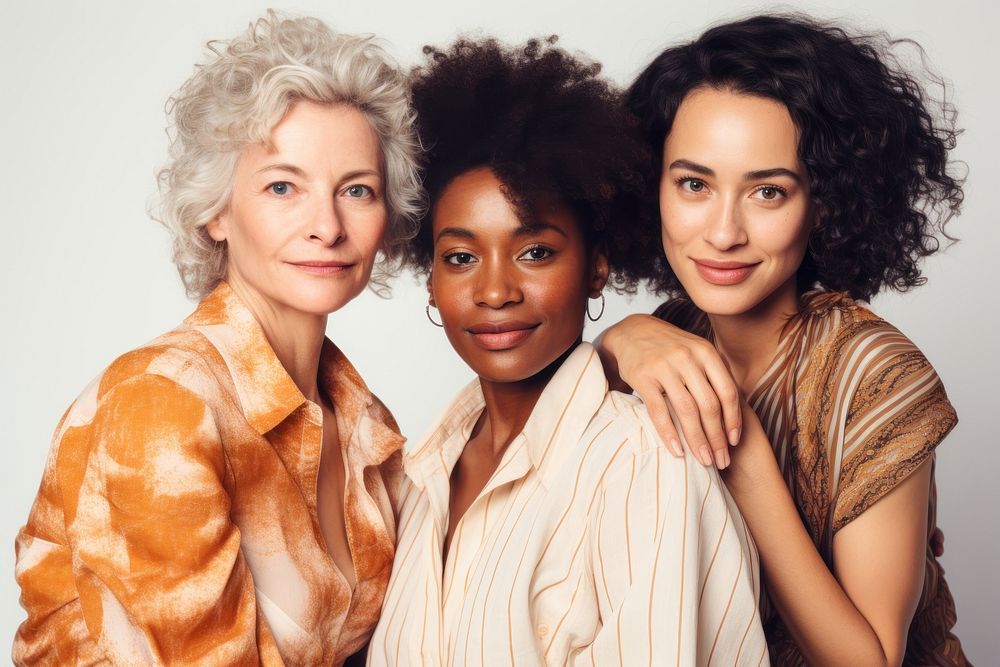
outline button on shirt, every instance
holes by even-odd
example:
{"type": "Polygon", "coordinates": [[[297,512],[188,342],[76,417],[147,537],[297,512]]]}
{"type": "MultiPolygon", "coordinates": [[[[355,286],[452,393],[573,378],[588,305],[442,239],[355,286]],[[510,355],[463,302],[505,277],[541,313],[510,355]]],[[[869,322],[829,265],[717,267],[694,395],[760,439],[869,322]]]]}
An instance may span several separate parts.
{"type": "Polygon", "coordinates": [[[661,444],[644,408],[636,398],[609,391],[595,349],[586,342],[573,351],[544,390],[522,433],[512,441],[491,479],[457,525],[445,563],[441,556],[449,520],[449,478],[485,403],[477,380],[462,392],[424,442],[404,458],[397,552],[381,619],[369,647],[368,665],[487,666],[517,665],[761,665],[768,661],[758,610],[758,559],[745,525],[714,469],[704,467],[690,456],[677,460],[661,444]]]}
{"type": "Polygon", "coordinates": [[[345,522],[358,585],[352,590],[325,547],[316,512],[318,470],[322,448],[321,407],[305,399],[278,360],[252,314],[223,282],[180,327],[117,359],[76,400],[59,423],[40,489],[27,523],[18,536],[16,576],[28,616],[15,637],[14,658],[18,664],[340,664],[367,641],[378,615],[394,551],[395,524],[389,491],[398,485],[400,437],[392,418],[334,344],[324,341],[318,382],[335,407],[346,469],[345,522]]]}

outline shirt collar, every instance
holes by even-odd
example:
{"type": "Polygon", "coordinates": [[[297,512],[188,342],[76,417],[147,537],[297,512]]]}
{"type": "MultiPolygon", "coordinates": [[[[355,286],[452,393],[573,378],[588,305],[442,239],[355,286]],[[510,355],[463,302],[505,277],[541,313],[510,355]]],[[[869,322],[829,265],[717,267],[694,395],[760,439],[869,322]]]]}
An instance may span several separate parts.
{"type": "MultiPolygon", "coordinates": [[[[201,332],[219,353],[227,366],[245,417],[252,428],[262,435],[273,429],[307,400],[276,356],[256,318],[226,282],[222,281],[185,321],[187,325],[201,332]]],[[[367,464],[377,464],[399,449],[403,441],[395,421],[378,399],[374,397],[354,367],[329,339],[324,339],[319,366],[318,381],[347,424],[354,425],[349,439],[365,442],[363,449],[367,464]]]]}
{"type": "MultiPolygon", "coordinates": [[[[567,451],[578,442],[606,396],[608,387],[597,352],[590,343],[581,343],[566,359],[544,389],[521,433],[514,438],[505,456],[512,454],[519,439],[523,439],[532,467],[539,473],[542,483],[548,488],[559,471],[559,464],[567,451]]],[[[484,406],[482,390],[478,378],[468,385],[445,411],[440,419],[416,448],[406,456],[406,472],[422,489],[428,476],[437,472],[444,466],[453,466],[467,442],[468,437],[484,406]]]]}

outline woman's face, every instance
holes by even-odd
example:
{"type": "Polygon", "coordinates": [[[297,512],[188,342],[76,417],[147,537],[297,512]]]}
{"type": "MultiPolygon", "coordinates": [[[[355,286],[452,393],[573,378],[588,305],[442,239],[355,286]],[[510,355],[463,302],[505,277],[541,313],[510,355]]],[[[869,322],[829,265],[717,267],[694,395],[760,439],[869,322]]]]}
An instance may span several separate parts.
{"type": "Polygon", "coordinates": [[[237,164],[231,201],[225,211],[207,226],[212,239],[228,243],[227,280],[263,300],[277,311],[290,310],[323,316],[344,306],[366,286],[387,224],[378,138],[358,109],[345,105],[327,106],[304,101],[296,103],[272,132],[270,145],[253,145],[244,150],[237,164]]]}
{"type": "Polygon", "coordinates": [[[536,225],[525,226],[501,190],[502,185],[490,169],[478,168],[460,175],[447,186],[435,206],[432,218],[434,254],[430,284],[431,303],[438,308],[449,341],[467,364],[485,381],[515,382],[533,377],[558,360],[581,336],[587,299],[599,295],[607,279],[608,267],[605,257],[597,251],[588,252],[581,232],[572,214],[564,206],[545,206],[536,225]]]}
{"type": "Polygon", "coordinates": [[[798,132],[785,106],[772,99],[710,88],[693,90],[681,103],[664,147],[660,192],[663,247],[671,267],[695,305],[710,315],[743,315],[767,303],[794,308],[797,297],[795,277],[806,250],[812,220],[807,175],[797,156],[798,132]]]}

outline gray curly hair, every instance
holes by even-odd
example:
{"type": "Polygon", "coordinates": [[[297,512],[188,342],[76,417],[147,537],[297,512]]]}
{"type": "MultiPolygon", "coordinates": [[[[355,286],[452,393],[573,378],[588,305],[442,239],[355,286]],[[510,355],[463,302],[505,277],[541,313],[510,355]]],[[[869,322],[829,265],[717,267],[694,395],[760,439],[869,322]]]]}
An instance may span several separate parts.
{"type": "Polygon", "coordinates": [[[169,157],[158,178],[160,194],[158,221],[165,225],[173,237],[173,259],[189,297],[200,300],[226,276],[227,244],[211,239],[205,225],[219,215],[230,202],[237,159],[246,146],[268,141],[272,130],[296,101],[305,100],[323,104],[348,104],[358,109],[367,119],[380,141],[389,219],[380,264],[372,283],[382,286],[396,264],[400,245],[416,233],[416,221],[424,205],[418,170],[419,143],[416,136],[406,76],[374,37],[339,34],[317,18],[283,16],[270,10],[230,42],[212,41],[207,45],[211,55],[167,102],[169,157]]]}

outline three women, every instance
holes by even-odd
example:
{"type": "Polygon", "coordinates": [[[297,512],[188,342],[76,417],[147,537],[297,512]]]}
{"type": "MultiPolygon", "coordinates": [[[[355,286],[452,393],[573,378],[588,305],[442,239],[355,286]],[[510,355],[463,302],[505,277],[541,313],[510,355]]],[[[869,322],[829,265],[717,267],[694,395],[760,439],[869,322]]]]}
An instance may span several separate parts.
{"type": "MultiPolygon", "coordinates": [[[[364,642],[377,612],[392,556],[394,454],[400,443],[389,417],[323,335],[323,316],[352,298],[367,279],[386,218],[401,222],[415,210],[409,116],[395,75],[368,43],[352,66],[308,39],[289,55],[287,34],[270,45],[282,72],[318,57],[314,70],[369,74],[378,86],[329,87],[305,75],[275,86],[280,105],[261,109],[263,71],[242,68],[255,49],[238,40],[219,58],[229,66],[193,88],[190,122],[180,122],[168,189],[194,234],[178,248],[205,250],[207,281],[192,294],[208,297],[184,327],[115,363],[73,407],[60,427],[40,496],[19,542],[19,574],[30,616],[19,635],[18,659],[100,657],[123,660],[241,659],[338,662],[364,642]],[[232,190],[207,187],[211,173],[234,177],[232,190]],[[240,135],[241,114],[259,123],[240,135]]],[[[830,642],[829,619],[848,624],[860,656],[899,662],[904,651],[960,662],[961,652],[948,630],[953,609],[933,560],[914,559],[934,523],[926,516],[930,452],[954,419],[927,361],[894,330],[839,295],[799,296],[816,283],[865,298],[884,284],[906,286],[916,281],[914,258],[931,250],[921,202],[959,203],[960,192],[944,171],[949,137],[929,121],[918,89],[855,37],[779,18],[721,27],[701,40],[702,51],[659,63],[632,89],[633,108],[646,119],[654,152],[666,156],[660,192],[664,247],[673,275],[661,265],[662,287],[682,285],[698,309],[674,305],[660,314],[714,339],[744,389],[768,388],[750,399],[765,415],[765,435],[748,413],[727,481],[762,548],[764,572],[778,615],[767,612],[774,658],[788,662],[846,657],[830,642]],[[803,43],[830,47],[822,67],[856,64],[862,101],[887,83],[904,98],[875,119],[909,111],[910,124],[873,123],[844,101],[795,69],[803,43]],[[743,84],[719,63],[740,67],[760,44],[793,72],[768,92],[743,84]],[[869,569],[856,550],[873,546],[860,525],[898,527],[881,550],[888,558],[869,569]],[[737,140],[743,161],[711,148],[720,136],[737,140]],[[898,157],[901,171],[850,169],[898,157]],[[820,615],[805,589],[832,603],[820,615]],[[898,555],[905,561],[888,579],[879,575],[898,555]],[[871,191],[855,201],[852,186],[871,191]],[[789,24],[794,35],[776,49],[789,24]]],[[[612,141],[585,160],[572,153],[518,166],[517,154],[445,160],[433,218],[434,241],[486,236],[491,272],[519,234],[560,234],[580,251],[565,292],[526,319],[464,323],[467,312],[523,304],[509,286],[477,296],[459,281],[473,252],[434,253],[433,293],[451,337],[481,378],[481,401],[428,444],[455,457],[442,468],[430,457],[436,492],[409,486],[401,530],[436,530],[444,566],[472,573],[475,560],[506,557],[503,545],[565,539],[564,525],[585,531],[575,558],[496,564],[509,589],[507,643],[484,615],[499,599],[490,592],[459,600],[453,626],[406,625],[408,641],[437,640],[437,655],[477,659],[474,653],[562,660],[661,654],[660,641],[692,662],[758,645],[751,613],[741,642],[705,642],[702,630],[727,627],[702,581],[698,603],[652,582],[660,569],[647,536],[683,562],[688,557],[660,523],[678,507],[645,500],[677,490],[680,471],[706,493],[708,518],[691,519],[698,532],[717,526],[728,555],[753,553],[732,527],[740,524],[716,478],[681,461],[666,462],[649,440],[651,425],[630,401],[605,393],[578,343],[582,296],[599,290],[612,267],[628,280],[645,275],[659,233],[622,241],[615,229],[614,186],[598,190],[609,200],[581,209],[580,174],[618,151],[621,131],[597,136],[612,141]],[[512,490],[550,491],[520,467],[534,463],[530,425],[549,426],[548,404],[583,410],[584,431],[560,441],[567,468],[592,473],[579,440],[592,428],[595,452],[622,485],[582,475],[587,493],[631,520],[618,540],[563,488],[536,505],[512,490]],[[586,584],[605,548],[626,549],[602,590],[577,607],[567,581],[586,584]],[[489,523],[490,498],[506,495],[541,525],[489,523]],[[670,638],[629,619],[653,615],[662,598],[674,603],[679,632],[670,638]],[[562,323],[536,358],[490,353],[531,346],[546,316],[562,323]],[[467,517],[495,539],[488,554],[460,541],[467,517]],[[438,493],[435,521],[406,511],[438,493]],[[578,403],[563,376],[570,372],[595,400],[578,403]],[[617,428],[625,450],[608,451],[599,437],[617,428]],[[628,265],[616,251],[638,247],[639,265],[628,265]],[[441,206],[452,213],[442,238],[441,206]],[[567,520],[552,525],[562,502],[567,520]],[[563,614],[550,626],[553,601],[563,614]],[[614,618],[627,630],[603,626],[614,618]]],[[[510,266],[556,264],[554,249],[536,239],[510,266]]],[[[625,378],[639,387],[642,372],[621,353],[623,330],[605,339],[625,378]]],[[[731,565],[736,600],[748,598],[747,564],[731,565]]],[[[273,25],[263,22],[246,39],[267,41],[273,25]]],[[[571,77],[586,93],[594,72],[578,70],[571,77]]],[[[498,146],[532,134],[484,136],[498,146]]],[[[659,585],[686,587],[684,570],[659,585]]],[[[585,144],[595,127],[575,126],[585,144]]],[[[464,116],[488,126],[490,114],[464,116]]]]}

